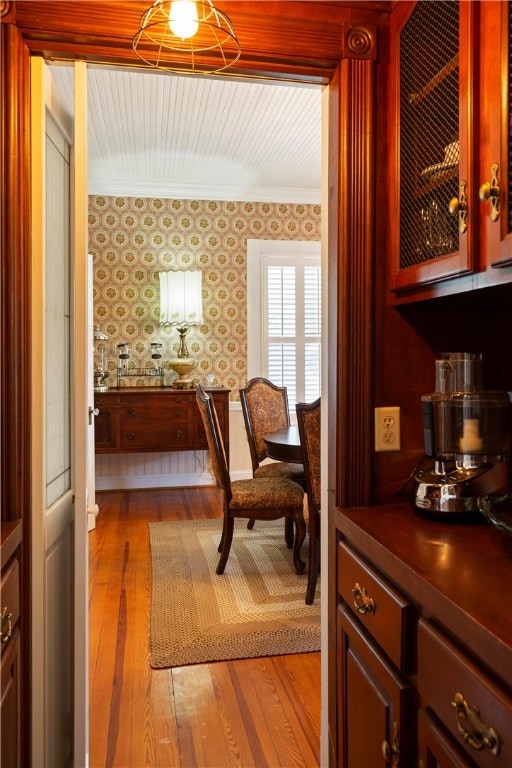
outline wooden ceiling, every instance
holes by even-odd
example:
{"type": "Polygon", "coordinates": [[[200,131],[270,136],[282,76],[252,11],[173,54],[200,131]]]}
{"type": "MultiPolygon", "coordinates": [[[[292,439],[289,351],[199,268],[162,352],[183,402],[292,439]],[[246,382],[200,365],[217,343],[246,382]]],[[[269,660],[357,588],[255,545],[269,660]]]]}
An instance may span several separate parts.
{"type": "MultiPolygon", "coordinates": [[[[242,52],[239,60],[229,71],[229,76],[284,76],[287,80],[324,84],[329,81],[337,64],[343,55],[344,31],[347,25],[362,24],[386,26],[393,3],[385,1],[376,2],[304,0],[273,1],[269,0],[218,0],[217,6],[229,16],[240,42],[242,52]]],[[[138,28],[141,15],[152,4],[146,0],[80,0],[17,0],[10,7],[25,40],[32,52],[57,60],[78,58],[97,63],[111,63],[140,67],[140,61],[132,49],[131,41],[138,28]]]]}

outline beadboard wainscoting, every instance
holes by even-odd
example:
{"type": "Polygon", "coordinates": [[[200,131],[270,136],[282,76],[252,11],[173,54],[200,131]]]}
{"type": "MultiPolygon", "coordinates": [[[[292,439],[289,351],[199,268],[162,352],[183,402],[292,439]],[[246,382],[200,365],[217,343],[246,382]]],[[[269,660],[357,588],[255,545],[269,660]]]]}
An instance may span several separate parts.
{"type": "MultiPolygon", "coordinates": [[[[115,454],[96,454],[95,460],[96,468],[96,491],[173,487],[186,487],[215,484],[209,468],[209,452],[200,450],[181,452],[158,452],[115,454]]],[[[230,407],[230,472],[232,479],[246,479],[252,476],[250,456],[240,402],[231,402],[230,407]]]]}

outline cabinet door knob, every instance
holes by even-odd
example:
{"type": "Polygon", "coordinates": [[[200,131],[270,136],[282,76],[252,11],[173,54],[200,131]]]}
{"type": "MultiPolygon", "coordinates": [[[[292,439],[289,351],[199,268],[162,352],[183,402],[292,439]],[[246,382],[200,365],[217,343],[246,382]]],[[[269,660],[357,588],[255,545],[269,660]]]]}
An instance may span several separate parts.
{"type": "Polygon", "coordinates": [[[499,170],[499,164],[491,164],[491,182],[485,182],[480,186],[479,193],[479,197],[482,202],[490,201],[490,217],[492,221],[498,221],[500,213],[499,207],[500,197],[499,170]]]}
{"type": "Polygon", "coordinates": [[[366,595],[366,588],[362,587],[356,582],[352,591],[354,598],[354,606],[359,614],[364,614],[368,613],[373,614],[375,611],[375,607],[374,600],[366,595]]]}
{"type": "Polygon", "coordinates": [[[128,440],[133,440],[135,436],[136,435],[132,432],[129,432],[127,436],[128,440]]]}
{"type": "Polygon", "coordinates": [[[382,753],[384,760],[394,768],[399,768],[400,762],[400,747],[398,725],[395,721],[393,724],[393,737],[391,747],[386,740],[383,741],[382,746],[382,753]]]}
{"type": "Polygon", "coordinates": [[[12,612],[9,611],[7,607],[3,607],[1,614],[1,642],[4,643],[8,642],[12,634],[12,612]]]}
{"type": "Polygon", "coordinates": [[[181,439],[183,436],[183,432],[180,430],[179,429],[176,433],[176,436],[181,439]]]}
{"type": "Polygon", "coordinates": [[[135,414],[135,411],[133,409],[129,409],[127,414],[128,418],[134,418],[135,414]]]}
{"type": "Polygon", "coordinates": [[[459,185],[459,198],[454,197],[450,200],[448,208],[449,212],[453,217],[458,215],[459,221],[459,233],[464,234],[467,230],[467,182],[464,180],[460,180],[459,185]]]}
{"type": "Polygon", "coordinates": [[[497,755],[500,750],[500,739],[496,730],[482,721],[479,708],[473,705],[469,705],[462,694],[457,692],[451,704],[455,711],[456,717],[457,728],[465,743],[477,750],[488,748],[493,755],[497,755]],[[464,727],[466,722],[469,728],[464,727]]]}

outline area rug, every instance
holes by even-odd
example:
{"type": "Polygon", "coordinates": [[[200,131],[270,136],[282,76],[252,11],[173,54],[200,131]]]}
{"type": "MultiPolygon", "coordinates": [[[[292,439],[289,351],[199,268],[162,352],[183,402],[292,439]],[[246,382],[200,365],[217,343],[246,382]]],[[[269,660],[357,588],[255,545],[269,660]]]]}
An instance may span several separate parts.
{"type": "MultiPolygon", "coordinates": [[[[320,598],[318,589],[314,605],[305,605],[307,572],[300,576],[295,574],[291,550],[285,546],[283,520],[269,523],[257,521],[253,530],[247,530],[246,521],[236,520],[232,547],[224,574],[217,576],[215,570],[219,557],[217,549],[220,540],[222,519],[149,523],[152,571],[151,620],[150,624],[151,664],[152,668],[164,668],[223,660],[316,651],[320,649],[320,598]]],[[[307,556],[307,537],[302,557],[307,556]]]]}

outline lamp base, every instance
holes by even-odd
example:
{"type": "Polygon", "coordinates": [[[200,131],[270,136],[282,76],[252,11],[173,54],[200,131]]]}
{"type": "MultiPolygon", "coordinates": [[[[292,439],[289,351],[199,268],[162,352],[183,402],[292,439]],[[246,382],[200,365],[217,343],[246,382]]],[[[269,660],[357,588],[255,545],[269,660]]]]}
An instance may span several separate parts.
{"type": "Polygon", "coordinates": [[[193,388],[193,381],[190,377],[189,379],[179,377],[171,382],[171,388],[180,389],[189,389],[193,388]]]}
{"type": "Polygon", "coordinates": [[[196,367],[196,362],[190,358],[177,358],[169,362],[169,367],[178,374],[178,378],[173,380],[171,383],[171,388],[184,389],[192,388],[192,379],[189,375],[192,370],[196,367]]]}

